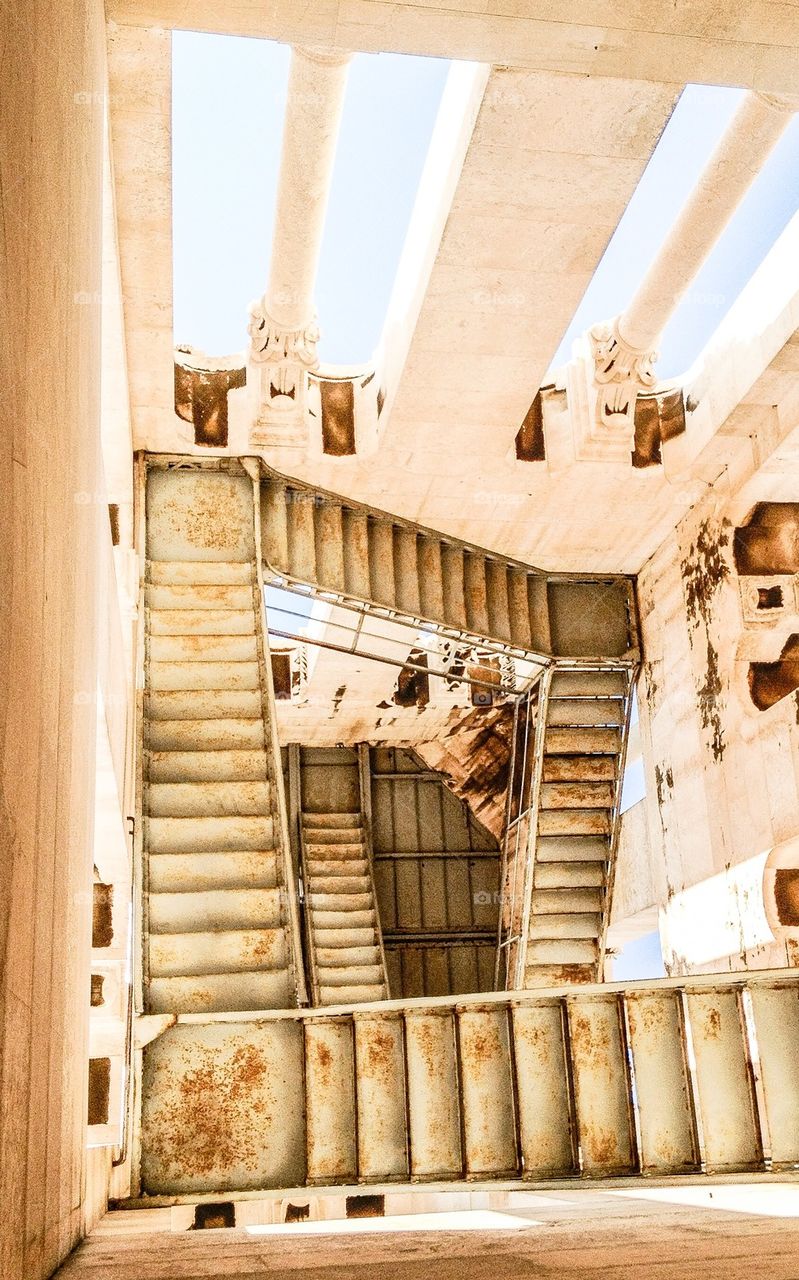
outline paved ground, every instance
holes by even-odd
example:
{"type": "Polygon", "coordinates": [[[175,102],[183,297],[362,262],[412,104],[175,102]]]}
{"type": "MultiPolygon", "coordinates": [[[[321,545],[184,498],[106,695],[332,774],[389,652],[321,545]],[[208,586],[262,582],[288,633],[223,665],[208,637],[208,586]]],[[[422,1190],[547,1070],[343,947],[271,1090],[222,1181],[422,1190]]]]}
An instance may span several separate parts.
{"type": "Polygon", "coordinates": [[[110,1214],[57,1274],[60,1280],[198,1280],[212,1276],[232,1280],[273,1280],[282,1276],[312,1280],[522,1280],[527,1277],[579,1280],[697,1280],[746,1280],[765,1275],[771,1280],[799,1280],[799,1183],[742,1188],[718,1187],[635,1194],[581,1191],[508,1198],[500,1212],[492,1195],[490,1211],[467,1213],[461,1222],[493,1229],[373,1231],[373,1222],[359,1221],[357,1233],[320,1234],[331,1228],[315,1223],[288,1233],[251,1234],[246,1228],[207,1231],[163,1230],[166,1214],[110,1214]],[[693,1203],[673,1203],[677,1196],[693,1203]]]}

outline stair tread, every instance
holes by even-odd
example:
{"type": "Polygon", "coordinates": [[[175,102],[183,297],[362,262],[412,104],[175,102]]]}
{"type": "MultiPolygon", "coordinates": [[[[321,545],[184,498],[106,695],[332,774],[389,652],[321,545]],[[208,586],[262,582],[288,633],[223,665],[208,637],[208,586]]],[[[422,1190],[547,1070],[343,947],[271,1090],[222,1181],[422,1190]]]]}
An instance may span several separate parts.
{"type": "Polygon", "coordinates": [[[344,1005],[377,1002],[387,998],[387,991],[384,984],[370,986],[320,987],[320,1005],[344,1005]]]}
{"type": "Polygon", "coordinates": [[[279,888],[266,889],[237,887],[187,890],[172,892],[148,892],[148,926],[151,933],[217,932],[229,930],[277,928],[281,926],[281,892],[279,888]]]}
{"type": "Polygon", "coordinates": [[[241,851],[223,850],[211,853],[165,854],[150,853],[147,863],[148,886],[151,892],[199,892],[207,890],[242,889],[274,889],[279,882],[277,851],[257,849],[241,851]]]}
{"type": "Polygon", "coordinates": [[[146,576],[149,583],[162,585],[191,584],[251,584],[253,580],[253,567],[250,561],[204,561],[152,560],[147,561],[146,576]]]}
{"type": "Polygon", "coordinates": [[[288,970],[283,969],[150,978],[147,990],[147,1006],[150,1013],[197,1013],[234,1012],[242,1010],[267,1010],[289,1008],[296,1004],[296,997],[292,989],[288,970]]]}
{"type": "Polygon", "coordinates": [[[151,657],[147,666],[148,687],[152,691],[177,692],[237,690],[260,690],[261,681],[260,670],[257,660],[222,661],[208,660],[158,660],[151,657]]]}
{"type": "Polygon", "coordinates": [[[151,751],[163,752],[189,750],[195,751],[250,750],[264,750],[265,735],[263,718],[222,717],[211,719],[166,719],[148,722],[145,727],[147,748],[151,751]]]}
{"type": "Polygon", "coordinates": [[[149,782],[146,794],[149,816],[162,817],[188,817],[257,816],[269,813],[271,804],[271,786],[267,780],[231,781],[149,782]]]}
{"type": "Polygon", "coordinates": [[[265,780],[268,776],[268,758],[265,750],[237,749],[192,751],[151,751],[148,756],[147,769],[150,786],[156,783],[249,782],[265,780]]]}
{"type": "Polygon", "coordinates": [[[151,977],[182,976],[224,972],[242,972],[255,969],[277,969],[287,967],[286,937],[282,927],[259,929],[178,932],[150,934],[148,948],[151,977]]]}
{"type": "Polygon", "coordinates": [[[150,635],[171,635],[175,636],[194,635],[254,635],[256,630],[256,615],[252,607],[245,609],[158,609],[150,607],[147,614],[147,628],[150,635]]]}
{"type": "Polygon", "coordinates": [[[159,853],[188,853],[271,848],[274,834],[272,819],[268,817],[227,815],[222,817],[149,817],[145,820],[148,851],[159,853]]]}

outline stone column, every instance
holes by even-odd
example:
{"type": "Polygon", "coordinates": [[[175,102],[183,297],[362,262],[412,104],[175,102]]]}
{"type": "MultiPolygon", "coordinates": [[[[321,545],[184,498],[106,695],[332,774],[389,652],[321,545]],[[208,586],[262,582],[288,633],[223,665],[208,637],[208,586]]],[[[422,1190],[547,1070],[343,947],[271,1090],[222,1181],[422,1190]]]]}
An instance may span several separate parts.
{"type": "Polygon", "coordinates": [[[306,48],[293,48],[286,109],[269,280],[263,299],[250,309],[250,360],[258,389],[258,404],[253,443],[298,444],[304,438],[307,373],[318,366],[317,350],[318,332],[313,296],[351,54],[306,48]]]}
{"type": "Polygon", "coordinates": [[[636,396],[656,384],[657,344],[665,328],[792,117],[795,104],[751,91],[745,96],[630,304],[614,321],[596,325],[589,331],[596,393],[593,420],[597,435],[623,436],[626,443],[633,439],[636,396]]]}

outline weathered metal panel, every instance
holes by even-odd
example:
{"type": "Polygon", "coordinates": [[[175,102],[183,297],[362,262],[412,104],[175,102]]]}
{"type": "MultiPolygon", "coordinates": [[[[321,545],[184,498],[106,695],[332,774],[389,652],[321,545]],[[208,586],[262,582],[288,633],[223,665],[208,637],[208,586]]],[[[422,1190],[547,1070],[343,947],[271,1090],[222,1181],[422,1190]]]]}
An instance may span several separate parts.
{"type": "Polygon", "coordinates": [[[371,596],[371,588],[369,564],[369,543],[368,518],[366,514],[346,507],[343,513],[343,555],[346,590],[349,594],[362,600],[369,600],[371,596]]]}
{"type": "Polygon", "coordinates": [[[611,1175],[632,1172],[636,1167],[630,1087],[618,995],[609,995],[605,997],[577,998],[567,1000],[569,1033],[579,1139],[583,1171],[592,1176],[611,1175]]]}
{"type": "Polygon", "coordinates": [[[524,1177],[529,1179],[577,1173],[574,1154],[573,1129],[564,1038],[562,1003],[557,1000],[533,1005],[515,1005],[512,1010],[521,1151],[524,1177]]]}
{"type": "Polygon", "coordinates": [[[440,1011],[407,1012],[405,1022],[411,1174],[414,1179],[433,1179],[439,1177],[460,1177],[462,1172],[461,1136],[455,1030],[452,1012],[446,1009],[440,1011]]]}
{"type": "Polygon", "coordinates": [[[482,1008],[458,1009],[457,1016],[460,1056],[460,1071],[466,1172],[469,1177],[515,1175],[518,1167],[512,1068],[507,1008],[482,1008]]]}
{"type": "Polygon", "coordinates": [[[302,1028],[300,1022],[276,1020],[262,1023],[214,1023],[174,1026],[145,1048],[142,1084],[142,1184],[145,1195],[178,1195],[209,1190],[221,1192],[299,1185],[305,1181],[305,1118],[302,1087],[302,1028]]]}
{"type": "MultiPolygon", "coordinates": [[[[326,1183],[353,1181],[357,1178],[357,1151],[355,1097],[355,1071],[352,1022],[349,1018],[329,1019],[314,1018],[305,1021],[305,1080],[307,1119],[307,1165],[309,1182],[326,1183]]],[[[290,1094],[283,1101],[289,1106],[290,1094]]]]}
{"type": "Polygon", "coordinates": [[[688,990],[687,998],[706,1166],[711,1170],[742,1170],[761,1167],[762,1151],[749,1061],[738,994],[735,990],[688,990]]]}
{"type": "Polygon", "coordinates": [[[775,1167],[786,1167],[799,1163],[799,1091],[796,1086],[799,1075],[799,991],[796,987],[780,986],[769,987],[753,985],[751,995],[767,1121],[770,1135],[771,1158],[775,1167]]]}
{"type": "Polygon", "coordinates": [[[393,524],[389,519],[373,518],[369,523],[370,565],[371,597],[378,603],[391,607],[396,604],[394,569],[394,547],[393,524]]]}
{"type": "Polygon", "coordinates": [[[342,509],[339,503],[323,500],[314,506],[316,563],[317,569],[317,580],[330,589],[337,591],[345,591],[344,553],[342,519],[342,509]]]}
{"type": "Polygon", "coordinates": [[[311,583],[316,582],[316,568],[314,514],[314,494],[301,489],[286,488],[288,545],[290,569],[293,575],[311,583]]]}
{"type": "Polygon", "coordinates": [[[253,501],[252,481],[245,475],[232,475],[228,472],[190,468],[185,470],[156,468],[149,471],[147,479],[147,557],[151,560],[173,560],[184,562],[197,560],[238,562],[254,559],[253,501]]]}
{"type": "Polygon", "coordinates": [[[356,1061],[357,1099],[358,1165],[360,1179],[375,1181],[408,1178],[408,1165],[403,1024],[400,1013],[386,1015],[356,1014],[354,1018],[356,1061]]]}
{"type": "Polygon", "coordinates": [[[625,999],[634,1069],[639,1122],[641,1167],[644,1172],[661,1173],[681,1172],[697,1166],[697,1139],[684,1041],[679,991],[631,993],[625,999]]]}
{"type": "Polygon", "coordinates": [[[289,570],[289,560],[286,491],[285,485],[275,482],[266,480],[261,483],[260,496],[262,553],[267,565],[281,573],[289,570]]]}

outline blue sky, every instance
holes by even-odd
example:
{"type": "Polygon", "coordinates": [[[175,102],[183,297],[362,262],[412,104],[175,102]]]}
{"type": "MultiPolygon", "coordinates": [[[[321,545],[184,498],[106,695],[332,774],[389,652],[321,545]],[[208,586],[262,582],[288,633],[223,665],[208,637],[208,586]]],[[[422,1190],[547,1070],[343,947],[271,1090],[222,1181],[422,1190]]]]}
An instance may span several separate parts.
{"type": "MultiPolygon", "coordinates": [[[[247,304],[262,293],[266,283],[290,52],[287,46],[257,40],[175,31],[173,38],[173,182],[175,339],[219,355],[245,348],[247,304]]],[[[449,64],[442,60],[382,54],[354,56],[351,68],[317,286],[322,360],[346,364],[368,360],[378,339],[449,64]]],[[[569,358],[573,338],[590,324],[617,314],[625,306],[741,97],[738,90],[690,86],[685,91],[553,363],[569,358]]],[[[799,204],[799,122],[788,129],[664,335],[659,372],[663,378],[681,374],[695,358],[799,204]]]]}

